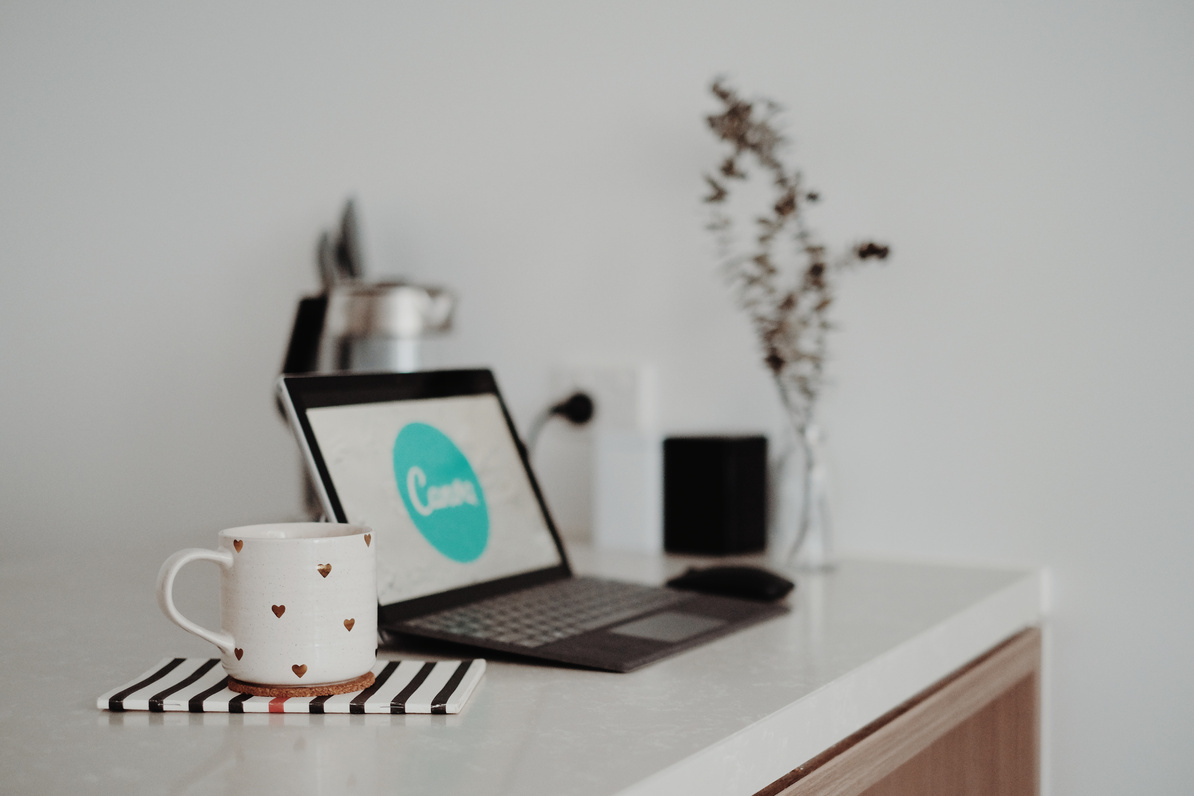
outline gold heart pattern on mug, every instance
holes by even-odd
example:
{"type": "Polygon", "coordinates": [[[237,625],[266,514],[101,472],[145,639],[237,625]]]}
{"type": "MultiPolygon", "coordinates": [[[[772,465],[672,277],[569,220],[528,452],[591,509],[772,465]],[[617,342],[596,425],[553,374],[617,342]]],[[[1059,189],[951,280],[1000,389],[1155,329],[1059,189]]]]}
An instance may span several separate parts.
{"type": "MultiPolygon", "coordinates": [[[[333,568],[331,562],[317,565],[316,569],[323,579],[327,579],[333,568]]],[[[296,676],[302,678],[309,668],[304,664],[296,664],[291,667],[296,676]]],[[[270,608],[277,618],[281,618],[286,611],[286,605],[274,604],[270,608]]],[[[343,619],[343,625],[347,631],[352,632],[356,622],[355,618],[343,619]]],[[[244,541],[237,539],[232,541],[235,549],[238,553],[243,549],[244,541]]],[[[235,648],[234,653],[237,660],[241,660],[244,653],[243,648],[235,648]]],[[[371,545],[371,534],[365,534],[364,539],[367,547],[371,545]]]]}

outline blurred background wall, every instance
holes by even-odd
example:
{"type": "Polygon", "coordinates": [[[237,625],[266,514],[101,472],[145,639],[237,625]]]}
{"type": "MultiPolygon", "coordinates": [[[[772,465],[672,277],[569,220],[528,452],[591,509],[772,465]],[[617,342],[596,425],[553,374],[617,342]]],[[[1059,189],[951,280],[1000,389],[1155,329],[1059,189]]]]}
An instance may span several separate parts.
{"type": "MultiPolygon", "coordinates": [[[[811,221],[832,245],[871,235],[894,245],[892,262],[849,275],[842,284],[824,410],[841,546],[847,552],[948,560],[1049,565],[1053,574],[1046,778],[1054,794],[1181,793],[1194,778],[1194,592],[1191,588],[1194,297],[1194,6],[1178,2],[705,2],[69,3],[10,1],[0,4],[0,543],[6,557],[62,546],[207,544],[218,527],[292,517],[299,507],[298,456],[271,398],[297,298],[317,288],[313,244],[352,194],[361,210],[369,271],[452,287],[461,297],[456,332],[426,349],[428,365],[493,365],[523,427],[551,397],[550,368],[568,362],[649,362],[658,374],[658,420],[662,431],[777,430],[782,419],[750,331],[719,276],[700,198],[720,151],[703,125],[714,75],[785,104],[792,158],[824,197],[811,221]]],[[[558,515],[584,517],[585,491],[558,477],[546,486],[558,515]]],[[[567,473],[566,429],[548,429],[543,444],[567,473]]]]}

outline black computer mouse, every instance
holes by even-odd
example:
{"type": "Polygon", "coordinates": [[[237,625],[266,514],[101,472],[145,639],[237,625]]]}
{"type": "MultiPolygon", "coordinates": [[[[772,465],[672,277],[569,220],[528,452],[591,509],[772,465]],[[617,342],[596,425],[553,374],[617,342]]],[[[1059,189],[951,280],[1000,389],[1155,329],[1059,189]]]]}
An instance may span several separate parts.
{"type": "Polygon", "coordinates": [[[683,574],[666,582],[669,587],[703,593],[769,602],[781,599],[795,589],[795,584],[783,576],[759,567],[736,565],[724,565],[700,569],[690,568],[683,574]]]}

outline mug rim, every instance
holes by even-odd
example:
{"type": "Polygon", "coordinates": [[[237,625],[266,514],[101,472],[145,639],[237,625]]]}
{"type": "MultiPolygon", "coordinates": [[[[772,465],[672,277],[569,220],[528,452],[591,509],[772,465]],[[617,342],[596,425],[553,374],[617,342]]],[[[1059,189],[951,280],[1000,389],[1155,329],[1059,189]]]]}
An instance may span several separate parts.
{"type": "Polygon", "coordinates": [[[349,523],[307,522],[283,522],[254,524],[224,529],[219,532],[220,539],[226,538],[247,539],[256,542],[284,542],[313,541],[353,537],[373,533],[372,529],[365,525],[349,523]]]}

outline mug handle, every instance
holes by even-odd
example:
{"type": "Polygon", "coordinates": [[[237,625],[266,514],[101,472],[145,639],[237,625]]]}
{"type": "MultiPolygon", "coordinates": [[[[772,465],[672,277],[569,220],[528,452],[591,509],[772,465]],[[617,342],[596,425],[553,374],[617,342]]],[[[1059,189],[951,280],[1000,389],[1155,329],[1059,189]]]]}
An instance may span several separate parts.
{"type": "Polygon", "coordinates": [[[176,574],[186,564],[192,561],[207,560],[217,562],[226,569],[233,565],[233,556],[228,550],[212,550],[196,548],[190,548],[178,551],[166,560],[159,571],[156,590],[159,605],[166,616],[183,629],[215,645],[227,655],[234,655],[235,642],[230,634],[220,631],[213,631],[203,627],[185,618],[177,609],[173,600],[173,585],[176,574]]]}

